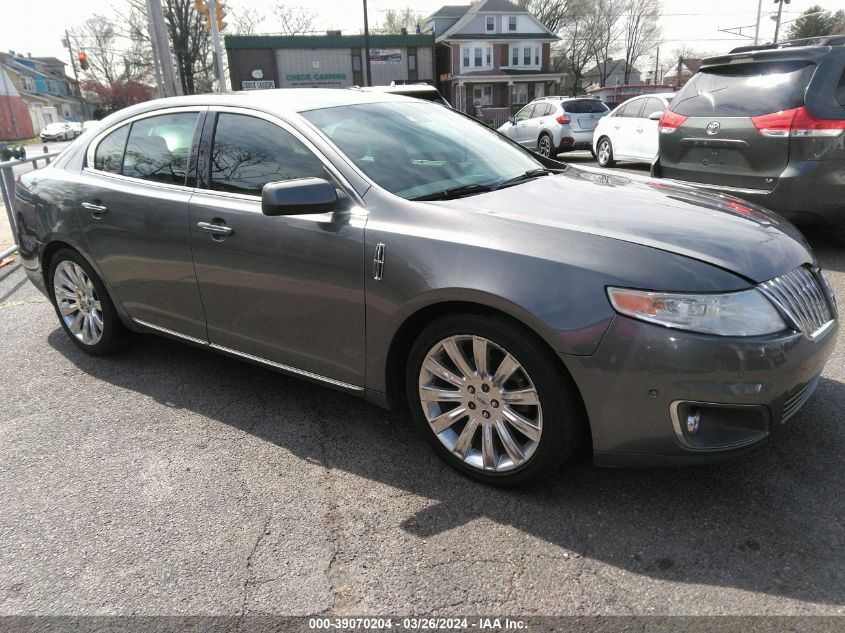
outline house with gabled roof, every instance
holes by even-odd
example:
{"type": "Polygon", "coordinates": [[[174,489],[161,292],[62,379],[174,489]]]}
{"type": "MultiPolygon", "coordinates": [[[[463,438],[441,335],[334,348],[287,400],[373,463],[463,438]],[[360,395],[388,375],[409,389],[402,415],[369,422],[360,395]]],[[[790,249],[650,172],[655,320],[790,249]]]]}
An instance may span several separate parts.
{"type": "Polygon", "coordinates": [[[505,119],[535,98],[559,93],[562,75],[550,66],[551,44],[560,38],[528,11],[507,0],[479,0],[469,5],[444,5],[425,20],[424,30],[435,34],[440,86],[453,107],[493,123],[505,119]],[[442,54],[448,48],[448,55],[442,54]]]}

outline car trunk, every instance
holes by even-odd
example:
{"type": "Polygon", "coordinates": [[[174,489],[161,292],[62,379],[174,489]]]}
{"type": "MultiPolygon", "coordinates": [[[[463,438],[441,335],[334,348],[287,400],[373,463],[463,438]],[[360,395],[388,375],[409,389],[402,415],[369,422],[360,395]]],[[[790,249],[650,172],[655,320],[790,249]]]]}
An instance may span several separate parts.
{"type": "Polygon", "coordinates": [[[599,120],[609,112],[608,107],[596,99],[579,99],[579,100],[564,102],[563,107],[564,111],[571,120],[571,126],[573,130],[595,130],[599,120]]]}
{"type": "Polygon", "coordinates": [[[804,106],[803,96],[815,68],[813,62],[800,61],[736,63],[704,69],[689,82],[673,101],[670,114],[665,115],[660,129],[660,170],[663,177],[709,184],[761,190],[773,190],[789,162],[792,144],[800,143],[802,139],[790,138],[789,129],[770,129],[772,118],[804,106]]]}

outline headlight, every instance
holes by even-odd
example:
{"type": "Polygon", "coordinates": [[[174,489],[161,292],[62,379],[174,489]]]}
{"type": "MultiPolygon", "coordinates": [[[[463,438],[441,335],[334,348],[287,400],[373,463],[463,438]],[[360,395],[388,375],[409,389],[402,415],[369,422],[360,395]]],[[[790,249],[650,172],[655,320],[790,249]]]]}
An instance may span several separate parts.
{"type": "Polygon", "coordinates": [[[788,327],[771,302],[761,293],[754,289],[726,294],[694,294],[653,292],[610,287],[608,291],[610,301],[617,312],[634,318],[668,327],[724,336],[756,336],[780,332],[788,327]]]}

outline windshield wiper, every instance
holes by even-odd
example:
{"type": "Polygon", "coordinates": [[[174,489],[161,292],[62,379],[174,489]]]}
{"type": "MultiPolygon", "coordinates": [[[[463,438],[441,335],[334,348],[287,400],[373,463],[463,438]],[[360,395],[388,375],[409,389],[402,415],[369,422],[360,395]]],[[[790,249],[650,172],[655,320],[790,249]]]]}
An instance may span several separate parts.
{"type": "Polygon", "coordinates": [[[477,183],[473,183],[449,188],[429,194],[413,198],[411,200],[417,201],[448,200],[479,193],[488,192],[493,190],[494,186],[477,183]]]}
{"type": "Polygon", "coordinates": [[[542,176],[550,174],[559,173],[559,170],[554,170],[547,168],[537,168],[525,172],[515,177],[503,181],[497,185],[496,189],[512,186],[542,176]]]}

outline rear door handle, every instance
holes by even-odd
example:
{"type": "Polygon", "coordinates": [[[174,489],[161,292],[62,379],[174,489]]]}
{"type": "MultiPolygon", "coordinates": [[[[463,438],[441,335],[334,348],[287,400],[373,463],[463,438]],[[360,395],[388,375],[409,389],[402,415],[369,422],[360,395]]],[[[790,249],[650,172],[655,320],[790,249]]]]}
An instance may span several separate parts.
{"type": "Polygon", "coordinates": [[[91,212],[92,216],[96,217],[100,217],[104,214],[108,212],[108,208],[106,206],[98,204],[86,202],[82,202],[81,205],[83,208],[91,212]]]}
{"type": "Polygon", "coordinates": [[[232,228],[227,226],[212,223],[204,222],[198,222],[197,224],[198,228],[204,231],[217,235],[230,235],[234,232],[232,228]]]}

